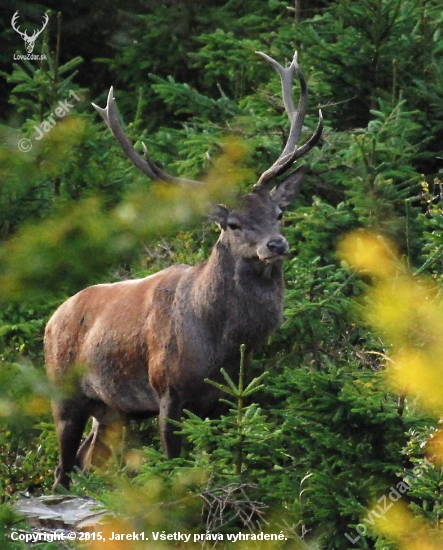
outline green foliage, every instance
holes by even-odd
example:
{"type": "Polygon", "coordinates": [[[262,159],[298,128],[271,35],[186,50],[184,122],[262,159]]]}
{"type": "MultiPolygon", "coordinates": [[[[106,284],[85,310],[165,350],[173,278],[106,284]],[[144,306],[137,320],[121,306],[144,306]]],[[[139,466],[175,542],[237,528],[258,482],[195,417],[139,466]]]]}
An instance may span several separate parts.
{"type": "MultiPolygon", "coordinates": [[[[55,107],[59,101],[66,98],[72,90],[78,94],[81,90],[72,83],[78,71],[70,72],[82,63],[82,59],[78,57],[61,66],[57,66],[57,58],[53,59],[46,43],[42,49],[46,59],[39,62],[36,69],[35,64],[25,60],[24,65],[14,64],[14,72],[9,76],[3,72],[1,76],[7,76],[7,81],[15,85],[10,100],[11,104],[15,106],[18,112],[25,113],[27,117],[38,116],[37,122],[41,122],[55,107]],[[66,78],[60,79],[61,75],[71,72],[66,78]]],[[[28,126],[35,121],[29,120],[28,126]]]]}
{"type": "Polygon", "coordinates": [[[215,483],[221,483],[223,479],[232,480],[233,474],[237,478],[247,477],[249,483],[257,482],[256,477],[264,472],[260,469],[276,451],[273,447],[275,433],[262,411],[256,404],[245,406],[245,399],[263,388],[262,382],[266,377],[268,373],[264,372],[245,386],[244,362],[245,358],[245,346],[242,344],[238,387],[222,368],[221,372],[227,384],[226,385],[207,380],[207,382],[235,400],[228,400],[224,397],[220,400],[229,406],[229,413],[225,415],[219,420],[208,421],[186,411],[189,419],[183,426],[182,433],[195,444],[195,455],[198,459],[199,454],[212,447],[215,441],[224,440],[222,445],[218,444],[215,450],[211,453],[209,463],[205,466],[210,468],[215,483]],[[228,433],[230,438],[223,438],[222,434],[228,433]]]}
{"type": "MultiPolygon", "coordinates": [[[[67,152],[72,148],[72,142],[80,142],[84,128],[80,119],[70,119],[77,109],[78,95],[84,93],[73,82],[76,72],[71,71],[83,61],[78,57],[59,67],[59,50],[52,56],[46,43],[42,50],[47,58],[36,65],[24,60],[24,65],[14,64],[12,75],[6,75],[7,81],[15,84],[10,97],[10,103],[17,107],[17,111],[25,114],[27,118],[22,127],[22,137],[32,138],[39,154],[43,156],[43,161],[39,160],[39,170],[34,170],[37,158],[15,149],[13,156],[3,148],[0,154],[2,184],[0,188],[0,209],[1,215],[0,234],[4,237],[16,231],[20,224],[30,219],[43,218],[51,208],[51,199],[53,195],[59,195],[63,170],[60,165],[66,161],[67,152]],[[39,134],[35,129],[49,116],[59,124],[49,133],[49,141],[34,141],[39,134]],[[68,101],[67,110],[63,109],[63,117],[59,122],[54,113],[60,101],[68,101]]],[[[5,131],[6,140],[13,142],[15,138],[13,131],[5,131]]]]}
{"type": "Polygon", "coordinates": [[[434,529],[439,529],[443,503],[442,487],[443,479],[443,466],[439,457],[441,450],[441,434],[434,426],[426,426],[420,430],[411,430],[408,443],[404,450],[404,454],[408,457],[413,466],[407,470],[407,480],[411,487],[409,494],[412,500],[411,507],[417,516],[425,518],[434,529]],[[432,462],[425,457],[424,450],[430,451],[432,462]]]}
{"type": "MultiPolygon", "coordinates": [[[[441,521],[441,465],[423,450],[431,435],[436,438],[435,424],[416,411],[413,401],[387,391],[382,359],[389,350],[389,342],[359,323],[367,301],[354,305],[367,285],[338,264],[335,251],[342,234],[363,225],[391,236],[416,272],[432,274],[435,284],[440,285],[443,251],[441,169],[443,49],[441,5],[437,0],[376,0],[297,3],[298,10],[279,0],[265,2],[212,0],[203,5],[189,0],[130,4],[114,0],[109,7],[66,6],[67,24],[41,38],[47,61],[10,63],[4,86],[9,86],[9,110],[15,115],[1,127],[0,168],[0,449],[2,460],[0,479],[5,501],[19,491],[49,491],[57,452],[53,425],[48,415],[49,389],[42,374],[43,328],[52,311],[69,295],[89,284],[148,274],[178,262],[193,264],[207,257],[217,234],[211,228],[195,229],[194,218],[206,212],[208,200],[231,201],[231,179],[245,189],[279,156],[290,128],[282,103],[279,77],[254,52],[265,51],[280,61],[291,58],[296,47],[311,95],[301,138],[307,140],[317,123],[319,104],[327,121],[321,145],[309,153],[309,170],[296,208],[286,213],[284,230],[293,251],[285,266],[286,304],[284,323],[249,372],[240,372],[239,382],[225,378],[228,412],[218,420],[201,419],[189,413],[180,429],[189,442],[181,459],[166,461],[160,453],[156,434],[153,446],[115,458],[107,474],[78,475],[73,491],[97,496],[119,514],[116,523],[123,531],[137,529],[196,532],[241,530],[269,521],[285,531],[293,547],[349,549],[346,533],[354,533],[367,508],[401,478],[411,479],[411,489],[405,499],[416,518],[429,520],[436,529],[441,521]],[[137,151],[144,141],[154,159],[173,173],[206,180],[211,190],[203,195],[146,185],[144,177],[124,158],[111,134],[89,105],[90,97],[103,106],[109,84],[114,84],[118,104],[137,151]],[[66,99],[73,107],[40,141],[34,138],[38,126],[66,99]],[[67,39],[76,20],[91,33],[90,41],[67,39]],[[31,152],[18,151],[17,142],[24,137],[32,140],[31,152]],[[234,142],[223,141],[229,133],[241,138],[234,142]]],[[[359,547],[398,550],[402,545],[373,530],[359,540],[359,547]]],[[[1,508],[2,548],[20,549],[25,545],[13,544],[4,536],[19,521],[8,508],[1,508]]],[[[1,37],[9,44],[15,34],[7,23],[1,37]]],[[[155,421],[146,432],[157,431],[155,421]]]]}
{"type": "Polygon", "coordinates": [[[337,361],[322,366],[321,370],[307,367],[295,370],[288,368],[273,380],[273,384],[268,389],[269,393],[285,400],[285,407],[275,412],[279,417],[287,454],[294,462],[291,483],[279,483],[280,498],[291,504],[295,513],[306,530],[317,532],[318,525],[328,525],[320,538],[325,548],[348,548],[349,541],[343,537],[347,526],[356,526],[374,496],[379,497],[394,482],[399,469],[398,458],[398,448],[407,441],[403,430],[411,422],[417,422],[411,416],[401,419],[394,400],[385,390],[382,375],[369,369],[365,371],[349,357],[341,362],[337,361]],[[299,479],[298,499],[294,498],[293,488],[299,479]]]}
{"type": "Polygon", "coordinates": [[[18,530],[16,529],[22,528],[26,525],[23,521],[23,516],[18,515],[12,507],[7,504],[0,504],[0,543],[5,550],[25,550],[26,546],[24,542],[12,541],[10,539],[10,535],[11,529],[18,530]]]}

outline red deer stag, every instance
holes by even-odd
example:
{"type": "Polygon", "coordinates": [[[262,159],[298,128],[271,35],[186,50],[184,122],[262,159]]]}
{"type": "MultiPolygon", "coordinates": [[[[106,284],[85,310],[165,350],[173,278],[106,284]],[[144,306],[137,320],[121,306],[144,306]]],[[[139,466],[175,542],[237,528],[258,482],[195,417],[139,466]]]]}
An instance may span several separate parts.
{"type": "MultiPolygon", "coordinates": [[[[298,194],[305,169],[303,164],[270,191],[269,182],[289,169],[319,141],[323,126],[321,111],[317,130],[304,145],[297,147],[307,106],[307,85],[298,65],[296,54],[287,69],[267,55],[259,52],[276,69],[281,78],[284,106],[290,121],[290,133],[283,151],[274,164],[262,174],[250,193],[242,197],[237,208],[230,210],[220,204],[215,207],[212,216],[222,231],[208,260],[193,266],[175,265],[146,278],[93,286],[81,291],[62,304],[49,321],[45,335],[46,366],[49,377],[59,385],[75,378],[75,391],[53,402],[53,411],[60,451],[60,459],[55,475],[55,485],[69,486],[69,474],[75,466],[86,468],[107,424],[117,418],[126,421],[132,417],[146,417],[158,414],[163,452],[170,458],[180,456],[181,439],[168,419],[180,420],[184,407],[203,417],[217,415],[219,391],[203,381],[207,378],[219,380],[221,367],[233,376],[239,365],[240,345],[245,343],[249,361],[252,352],[268,338],[282,320],[284,286],[282,261],[290,248],[279,230],[282,211],[298,194]],[[291,90],[295,73],[300,81],[301,91],[298,109],[294,106],[291,90]],[[82,434],[89,417],[93,417],[93,429],[81,446],[82,434]],[[86,368],[76,379],[73,375],[77,364],[86,368]]],[[[105,110],[94,105],[130,160],[152,180],[190,185],[198,182],[172,177],[159,168],[144,149],[145,159],[136,152],[121,126],[111,87],[105,110]]]]}

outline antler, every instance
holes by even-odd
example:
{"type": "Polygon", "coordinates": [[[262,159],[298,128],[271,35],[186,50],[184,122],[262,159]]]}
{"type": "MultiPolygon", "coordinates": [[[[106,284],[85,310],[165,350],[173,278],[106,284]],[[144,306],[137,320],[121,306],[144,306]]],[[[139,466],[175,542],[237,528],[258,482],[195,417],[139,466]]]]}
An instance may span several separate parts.
{"type": "Polygon", "coordinates": [[[142,143],[145,158],[141,157],[134,148],[131,142],[126,135],[120,123],[116,103],[113,94],[113,87],[111,87],[108,95],[106,108],[101,108],[93,103],[93,107],[101,114],[107,125],[118,142],[124,152],[131,161],[137,168],[151,179],[155,181],[159,181],[171,183],[197,184],[201,186],[201,182],[193,180],[171,176],[165,172],[152,160],[144,143],[142,143]]]}
{"type": "Polygon", "coordinates": [[[22,36],[22,38],[26,39],[28,41],[34,41],[45,28],[49,20],[49,17],[46,13],[44,16],[43,23],[43,27],[38,32],[36,29],[31,37],[28,36],[26,31],[22,33],[19,29],[19,26],[16,26],[17,19],[19,18],[19,10],[17,10],[13,16],[12,21],[11,19],[11,24],[14,30],[22,36]]]}
{"type": "Polygon", "coordinates": [[[323,128],[323,118],[321,110],[319,110],[319,123],[314,133],[308,141],[300,147],[297,146],[299,140],[306,111],[308,94],[306,81],[297,62],[297,52],[295,52],[292,62],[288,68],[284,68],[273,58],[262,52],[256,52],[272,64],[275,69],[279,73],[282,85],[282,92],[285,109],[290,121],[291,125],[289,136],[286,144],[281,154],[271,167],[266,170],[260,177],[254,188],[265,187],[271,180],[287,171],[294,163],[297,160],[309,152],[317,143],[321,136],[323,128]],[[296,72],[300,83],[301,92],[297,110],[295,108],[291,94],[293,80],[296,72]]]}
{"type": "Polygon", "coordinates": [[[14,30],[22,36],[22,38],[28,38],[27,35],[26,30],[24,33],[19,30],[19,25],[17,28],[16,23],[16,22],[19,17],[19,11],[17,10],[14,14],[12,20],[11,19],[11,24],[14,30]]]}
{"type": "MultiPolygon", "coordinates": [[[[256,52],[272,64],[280,76],[282,84],[282,92],[285,109],[291,123],[291,127],[288,139],[282,153],[272,166],[263,173],[254,187],[255,189],[265,187],[271,180],[287,171],[295,162],[310,151],[317,143],[321,136],[323,128],[323,118],[321,110],[319,110],[319,123],[314,133],[308,141],[299,148],[298,144],[307,107],[307,84],[297,62],[297,52],[295,52],[292,62],[288,68],[284,68],[273,58],[262,52],[256,52]],[[300,83],[301,93],[297,110],[294,105],[291,91],[295,74],[296,72],[300,83]]],[[[108,96],[106,109],[101,108],[93,103],[94,108],[100,113],[124,152],[135,166],[152,180],[174,183],[196,184],[201,185],[199,181],[175,177],[168,174],[157,165],[150,156],[144,143],[142,143],[144,154],[144,159],[139,155],[126,135],[120,123],[116,104],[113,94],[113,87],[111,87],[108,96]]]]}
{"type": "Polygon", "coordinates": [[[44,16],[43,24],[42,28],[38,31],[34,31],[33,36],[30,38],[34,40],[34,36],[35,38],[35,39],[41,34],[46,27],[47,24],[49,20],[49,17],[46,13],[44,16]]]}

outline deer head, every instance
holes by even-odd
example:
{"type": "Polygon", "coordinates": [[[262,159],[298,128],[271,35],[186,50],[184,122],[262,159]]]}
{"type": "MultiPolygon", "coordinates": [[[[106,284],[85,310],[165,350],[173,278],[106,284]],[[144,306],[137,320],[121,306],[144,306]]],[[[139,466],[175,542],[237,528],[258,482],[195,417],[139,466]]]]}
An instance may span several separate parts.
{"type": "Polygon", "coordinates": [[[35,30],[32,36],[28,36],[26,31],[22,33],[16,25],[17,20],[19,16],[19,11],[17,10],[13,16],[12,21],[11,19],[11,24],[13,28],[17,33],[21,35],[21,36],[25,42],[26,51],[29,53],[32,53],[34,48],[35,42],[40,34],[41,34],[46,27],[49,20],[49,16],[45,13],[43,20],[43,26],[39,31],[35,30]]]}

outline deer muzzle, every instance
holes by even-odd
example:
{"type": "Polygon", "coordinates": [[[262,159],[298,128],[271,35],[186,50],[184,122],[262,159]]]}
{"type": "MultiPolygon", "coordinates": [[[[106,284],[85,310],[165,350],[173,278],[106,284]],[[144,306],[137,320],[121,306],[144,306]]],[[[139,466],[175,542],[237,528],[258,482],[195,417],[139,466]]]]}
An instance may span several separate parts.
{"type": "Polygon", "coordinates": [[[263,243],[258,247],[257,252],[259,259],[265,261],[271,261],[282,260],[284,256],[289,253],[289,246],[285,238],[281,236],[276,236],[268,240],[263,243]]]}

